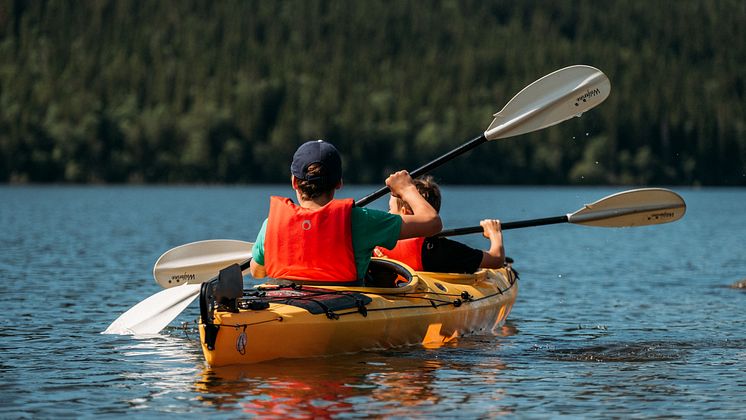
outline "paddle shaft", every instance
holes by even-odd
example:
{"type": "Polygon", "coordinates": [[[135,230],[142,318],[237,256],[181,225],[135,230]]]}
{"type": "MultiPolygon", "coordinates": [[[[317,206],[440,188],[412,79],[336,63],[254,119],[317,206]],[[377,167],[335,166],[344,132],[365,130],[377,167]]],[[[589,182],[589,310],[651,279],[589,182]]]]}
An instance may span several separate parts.
{"type": "MultiPolygon", "coordinates": [[[[685,214],[686,205],[681,196],[669,190],[658,188],[643,188],[618,193],[610,195],[585,206],[573,213],[560,216],[520,221],[501,223],[502,230],[562,223],[571,223],[589,226],[606,227],[625,227],[642,226],[673,222],[681,218],[685,214]]],[[[483,228],[479,226],[445,230],[434,236],[444,237],[484,232],[483,228]]]]}
{"type": "MultiPolygon", "coordinates": [[[[519,228],[539,226],[554,224],[565,223],[569,221],[568,216],[566,215],[553,217],[527,220],[501,223],[501,230],[515,229],[519,228]]],[[[438,237],[455,236],[469,234],[479,233],[483,232],[483,228],[480,226],[476,226],[472,227],[458,228],[445,230],[434,236],[438,237]]]]}
{"type": "MultiPolygon", "coordinates": [[[[515,136],[545,128],[582,114],[605,100],[610,91],[610,85],[605,75],[599,70],[589,66],[570,66],[551,73],[535,81],[516,94],[501,111],[494,115],[495,118],[486,131],[479,136],[410,173],[412,179],[420,176],[464,153],[488,141],[515,136]]],[[[356,202],[357,206],[362,207],[381,197],[391,190],[387,186],[382,188],[356,202]]]]}
{"type": "MultiPolygon", "coordinates": [[[[483,133],[482,134],[455,149],[424,165],[410,172],[410,177],[415,178],[425,174],[460,155],[475,148],[488,140],[483,133]]],[[[391,190],[386,186],[385,186],[375,192],[357,201],[355,205],[359,207],[363,207],[368,204],[388,193],[391,190]]]]}

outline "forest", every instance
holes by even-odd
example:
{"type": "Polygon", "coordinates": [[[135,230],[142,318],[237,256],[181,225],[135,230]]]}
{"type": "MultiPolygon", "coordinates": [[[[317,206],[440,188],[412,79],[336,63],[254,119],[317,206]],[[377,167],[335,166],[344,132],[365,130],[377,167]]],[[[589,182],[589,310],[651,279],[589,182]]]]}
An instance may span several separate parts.
{"type": "Polygon", "coordinates": [[[414,169],[480,134],[512,96],[539,77],[570,64],[588,64],[601,70],[611,79],[612,93],[604,103],[582,116],[541,131],[486,144],[433,172],[439,181],[457,184],[532,185],[746,185],[746,2],[739,0],[624,1],[344,0],[185,0],[181,1],[89,0],[0,0],[0,183],[262,183],[287,182],[293,150],[304,141],[322,138],[334,143],[343,154],[346,183],[379,183],[394,169],[414,169]]]}

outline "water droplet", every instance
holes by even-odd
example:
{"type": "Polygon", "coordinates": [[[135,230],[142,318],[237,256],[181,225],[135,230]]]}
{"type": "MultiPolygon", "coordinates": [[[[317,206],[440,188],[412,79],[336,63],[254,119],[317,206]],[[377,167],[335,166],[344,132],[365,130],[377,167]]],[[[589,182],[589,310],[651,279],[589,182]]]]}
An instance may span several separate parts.
{"type": "Polygon", "coordinates": [[[584,134],[587,136],[589,136],[589,133],[587,132],[584,134]]]}
{"type": "Polygon", "coordinates": [[[595,164],[597,165],[600,163],[597,161],[595,161],[595,164]]]}
{"type": "Polygon", "coordinates": [[[562,275],[560,274],[559,273],[558,278],[562,278],[562,275]]]}

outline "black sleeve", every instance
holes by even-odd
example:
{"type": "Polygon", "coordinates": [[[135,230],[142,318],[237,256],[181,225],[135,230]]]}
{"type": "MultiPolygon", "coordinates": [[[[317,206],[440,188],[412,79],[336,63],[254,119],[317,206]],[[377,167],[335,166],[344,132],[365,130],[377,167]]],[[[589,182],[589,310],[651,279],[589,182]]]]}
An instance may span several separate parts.
{"type": "Polygon", "coordinates": [[[422,257],[423,268],[425,271],[459,273],[473,273],[479,269],[483,256],[483,251],[469,247],[461,243],[444,238],[436,237],[438,238],[427,238],[423,244],[422,257]]]}

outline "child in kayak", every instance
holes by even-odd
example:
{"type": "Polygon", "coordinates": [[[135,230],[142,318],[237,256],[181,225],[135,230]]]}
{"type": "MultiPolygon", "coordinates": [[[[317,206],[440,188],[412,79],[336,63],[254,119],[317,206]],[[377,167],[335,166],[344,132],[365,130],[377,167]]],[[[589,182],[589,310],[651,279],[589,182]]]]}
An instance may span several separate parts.
{"type": "Polygon", "coordinates": [[[356,207],[352,199],[334,199],[335,191],[342,187],[342,169],[341,158],[336,148],[330,143],[320,140],[303,143],[295,152],[291,166],[291,182],[299,205],[295,205],[290,198],[271,197],[269,214],[258,234],[254,246],[250,270],[254,278],[268,277],[340,285],[361,285],[375,246],[394,248],[397,240],[433,235],[440,231],[442,224],[437,211],[421,196],[408,173],[404,171],[395,172],[386,179],[386,185],[390,188],[392,196],[401,198],[410,204],[411,212],[399,215],[376,210],[356,207]]]}
{"type": "MultiPolygon", "coordinates": [[[[479,222],[483,229],[483,235],[490,240],[490,248],[484,251],[472,248],[458,242],[441,237],[421,237],[397,241],[395,248],[377,247],[374,252],[374,256],[384,256],[401,261],[418,271],[446,272],[455,273],[472,273],[481,268],[499,268],[505,266],[505,255],[501,228],[499,220],[487,219],[479,222]]],[[[429,175],[413,181],[422,197],[426,199],[436,211],[440,212],[441,196],[439,187],[429,175]]],[[[392,195],[389,202],[390,213],[403,215],[410,214],[411,208],[406,200],[392,195]]]]}

